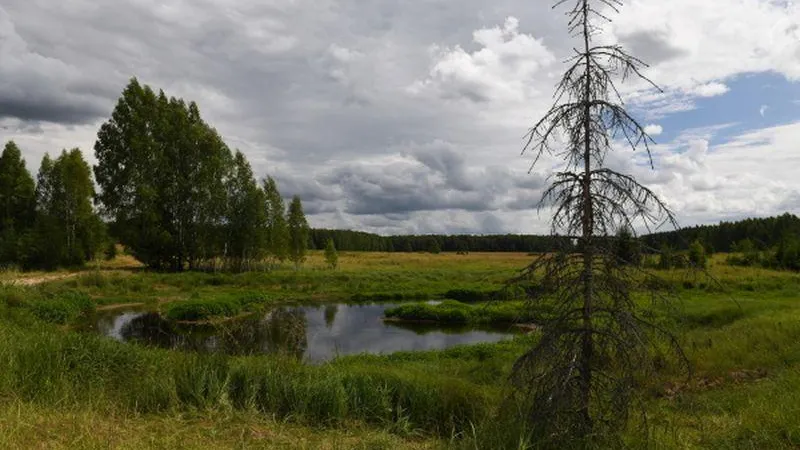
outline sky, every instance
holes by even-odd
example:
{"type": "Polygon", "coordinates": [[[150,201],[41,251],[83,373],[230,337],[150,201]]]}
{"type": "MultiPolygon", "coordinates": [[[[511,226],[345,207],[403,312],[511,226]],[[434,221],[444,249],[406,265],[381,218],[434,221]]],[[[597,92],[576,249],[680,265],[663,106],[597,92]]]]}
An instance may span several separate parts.
{"type": "MultiPolygon", "coordinates": [[[[284,196],[300,195],[312,227],[353,229],[383,234],[428,233],[544,233],[549,227],[547,210],[537,211],[540,196],[559,161],[545,158],[531,169],[532,157],[521,154],[525,132],[551,105],[554,86],[578,42],[568,35],[563,8],[553,10],[548,0],[114,0],[4,0],[0,6],[0,141],[15,139],[34,174],[44,153],[80,147],[91,160],[98,127],[108,119],[124,86],[132,76],[170,95],[196,101],[205,119],[220,132],[229,146],[245,152],[257,176],[274,176],[284,196]]],[[[651,149],[655,170],[643,163],[643,153],[622,149],[609,155],[608,165],[633,175],[664,199],[683,226],[800,211],[800,4],[789,0],[627,0],[597,41],[620,44],[651,66],[644,73],[662,88],[662,94],[634,81],[621,88],[625,104],[657,141],[651,149]]]]}

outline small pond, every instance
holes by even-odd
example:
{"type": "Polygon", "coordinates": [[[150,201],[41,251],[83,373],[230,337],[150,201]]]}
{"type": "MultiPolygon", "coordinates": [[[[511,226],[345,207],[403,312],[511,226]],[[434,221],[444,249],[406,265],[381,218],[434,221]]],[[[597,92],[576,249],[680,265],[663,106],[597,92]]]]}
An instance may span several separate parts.
{"type": "Polygon", "coordinates": [[[130,309],[99,312],[89,321],[87,328],[123,342],[132,342],[165,348],[206,352],[222,352],[235,355],[267,353],[284,353],[312,362],[322,362],[340,355],[367,353],[377,354],[405,351],[443,349],[456,345],[498,341],[511,338],[516,332],[509,327],[494,329],[489,328],[449,327],[389,322],[383,322],[384,310],[395,305],[387,304],[355,305],[330,304],[321,306],[304,306],[278,307],[268,312],[214,326],[206,325],[185,325],[170,323],[153,311],[130,309]]]}

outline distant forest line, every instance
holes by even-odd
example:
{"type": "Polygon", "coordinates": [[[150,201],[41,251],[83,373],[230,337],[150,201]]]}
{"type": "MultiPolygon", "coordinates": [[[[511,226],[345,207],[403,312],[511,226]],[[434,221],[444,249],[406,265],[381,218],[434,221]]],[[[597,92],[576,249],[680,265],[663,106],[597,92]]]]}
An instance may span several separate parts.
{"type": "MultiPolygon", "coordinates": [[[[550,236],[516,234],[494,235],[408,235],[384,236],[358,231],[322,229],[310,229],[309,247],[313,249],[323,249],[328,239],[332,239],[337,249],[341,251],[422,252],[547,252],[563,248],[564,240],[557,240],[550,236]]],[[[778,245],[783,241],[800,239],[800,217],[789,213],[778,216],[765,218],[751,218],[733,222],[721,222],[715,225],[703,225],[684,228],[674,231],[656,233],[639,236],[646,252],[656,252],[665,247],[679,251],[687,250],[693,242],[700,241],[709,252],[731,252],[739,242],[748,239],[759,249],[765,250],[778,245]]]]}

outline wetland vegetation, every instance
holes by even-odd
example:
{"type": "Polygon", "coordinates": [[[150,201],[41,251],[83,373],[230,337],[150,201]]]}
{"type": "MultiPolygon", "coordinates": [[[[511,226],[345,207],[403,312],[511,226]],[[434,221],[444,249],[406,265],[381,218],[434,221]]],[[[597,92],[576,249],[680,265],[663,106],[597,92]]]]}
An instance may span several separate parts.
{"type": "MultiPolygon", "coordinates": [[[[640,74],[644,63],[617,46],[590,46],[598,21],[609,20],[586,0],[575,0],[569,14],[571,31],[584,39],[556,92],[556,105],[530,129],[525,150],[538,157],[566,158],[543,197],[553,211],[551,236],[382,236],[352,231],[310,229],[300,197],[283,198],[273,177],[257,178],[244,153],[229,147],[217,130],[203,119],[197,105],[131,79],[97,136],[92,160],[76,149],[43,158],[35,182],[16,144],[9,141],[0,157],[0,359],[0,447],[74,448],[194,448],[227,447],[521,449],[633,447],[638,448],[799,448],[800,438],[800,219],[791,215],[635,237],[633,221],[675,223],[669,210],[647,187],[603,164],[622,136],[633,147],[650,142],[646,129],[626,112],[612,80],[640,74]],[[664,294],[678,300],[668,305],[650,302],[664,294]],[[634,397],[645,414],[630,414],[634,397]],[[675,340],[650,339],[652,330],[675,340]],[[665,356],[676,348],[683,361],[665,356]]],[[[622,1],[600,0],[614,11],[622,1]]]]}
{"type": "MultiPolygon", "coordinates": [[[[68,447],[76,439],[86,447],[145,442],[138,432],[147,432],[155,442],[173,442],[176,447],[195,448],[206,442],[221,446],[267,446],[294,439],[304,440],[308,448],[492,448],[512,446],[523,431],[510,415],[506,381],[515,360],[538,338],[535,332],[493,342],[435,350],[343,355],[311,365],[288,353],[175,351],[153,346],[118,342],[95,332],[81,331],[80,322],[104,313],[124,313],[131,304],[161,313],[157,320],[170,322],[166,315],[178,305],[203,300],[237,301],[245,297],[257,312],[277,306],[313,310],[321,330],[341,316],[321,305],[333,301],[357,308],[371,298],[393,297],[394,293],[433,300],[426,307],[484,308],[481,302],[456,307],[447,292],[495,292],[529,260],[528,254],[405,254],[340,252],[338,270],[328,270],[322,252],[312,252],[303,271],[283,267],[267,273],[228,274],[196,273],[167,274],[144,271],[125,255],[79,272],[60,272],[61,278],[27,286],[9,282],[41,274],[5,274],[0,307],[0,395],[6,402],[0,416],[21,418],[0,427],[0,445],[22,446],[27,423],[40,423],[60,433],[38,436],[55,446],[68,447]],[[120,434],[108,433],[109,428],[119,426],[120,434]],[[100,427],[96,435],[86,432],[92,427],[100,427]]],[[[675,324],[696,373],[689,380],[668,365],[644,387],[655,439],[661,448],[792,448],[800,442],[796,392],[800,392],[800,276],[793,272],[727,265],[727,255],[715,255],[709,263],[710,278],[680,270],[659,271],[670,289],[680,291],[682,320],[675,324]]],[[[516,300],[488,302],[486,308],[516,308],[516,300]]]]}

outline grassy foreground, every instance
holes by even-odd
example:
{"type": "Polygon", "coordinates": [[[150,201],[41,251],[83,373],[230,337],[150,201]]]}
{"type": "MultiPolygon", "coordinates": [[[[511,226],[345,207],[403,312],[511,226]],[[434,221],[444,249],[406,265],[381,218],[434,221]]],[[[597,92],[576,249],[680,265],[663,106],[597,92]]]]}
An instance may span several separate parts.
{"type": "Polygon", "coordinates": [[[103,411],[93,408],[52,408],[30,403],[7,401],[0,408],[0,447],[8,449],[40,448],[57,449],[191,449],[230,448],[339,449],[424,449],[437,448],[435,442],[400,437],[383,431],[352,424],[346,428],[314,429],[275,420],[253,413],[231,413],[214,411],[199,413],[172,413],[156,415],[123,414],[103,411]]]}
{"type": "MultiPolygon", "coordinates": [[[[514,404],[502,403],[507,395],[506,379],[514,360],[536,337],[520,337],[513,341],[430,352],[403,352],[385,356],[349,356],[321,366],[305,366],[294,361],[267,356],[237,357],[195,355],[119,344],[103,338],[68,331],[68,325],[91,309],[131,303],[149,303],[167,312],[193,302],[234,309],[249,307],[242,299],[258,298],[265,303],[445,298],[453,290],[462,294],[494,292],[532,258],[526,255],[341,254],[339,271],[325,270],[321,254],[314,254],[305,269],[245,274],[163,274],[144,272],[125,259],[78,273],[4,274],[2,280],[16,285],[0,287],[0,437],[1,448],[513,448],[520,442],[518,428],[502,419],[514,404]],[[20,285],[19,279],[43,278],[42,282],[20,285]]],[[[726,266],[722,254],[711,262],[712,279],[679,271],[660,273],[681,295],[681,340],[696,371],[689,382],[669,366],[642,391],[650,414],[654,448],[797,448],[800,444],[800,275],[785,272],[726,266]]],[[[488,308],[516,308],[514,303],[489,304],[488,308]]],[[[482,307],[448,302],[455,310],[482,307]]],[[[629,441],[633,448],[643,447],[641,442],[629,441]]]]}

